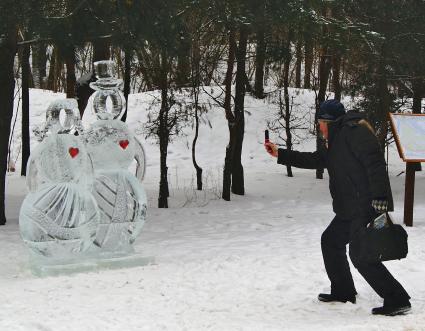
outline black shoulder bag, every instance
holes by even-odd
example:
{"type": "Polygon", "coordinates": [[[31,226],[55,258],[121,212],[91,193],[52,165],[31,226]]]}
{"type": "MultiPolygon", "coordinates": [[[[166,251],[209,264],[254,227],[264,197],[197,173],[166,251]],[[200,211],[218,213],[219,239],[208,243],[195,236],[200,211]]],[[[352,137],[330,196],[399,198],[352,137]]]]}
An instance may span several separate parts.
{"type": "Polygon", "coordinates": [[[350,243],[350,256],[354,263],[373,263],[392,260],[401,259],[406,257],[408,253],[408,235],[402,225],[394,224],[389,214],[386,212],[386,222],[385,226],[379,229],[374,228],[370,223],[368,227],[361,228],[353,237],[350,243]]]}

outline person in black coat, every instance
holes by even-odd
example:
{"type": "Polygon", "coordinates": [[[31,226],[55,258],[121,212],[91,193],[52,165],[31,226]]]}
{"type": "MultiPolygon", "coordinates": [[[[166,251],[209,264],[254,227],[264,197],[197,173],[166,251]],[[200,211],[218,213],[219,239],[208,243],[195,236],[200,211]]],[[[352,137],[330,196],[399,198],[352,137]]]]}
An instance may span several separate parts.
{"type": "MultiPolygon", "coordinates": [[[[343,105],[338,100],[327,100],[321,104],[318,114],[320,132],[325,142],[316,152],[300,152],[279,148],[271,142],[266,142],[265,146],[268,153],[276,157],[279,164],[308,169],[327,168],[329,175],[329,187],[333,202],[333,210],[336,215],[321,237],[321,246],[326,271],[331,283],[331,294],[319,294],[318,299],[323,302],[356,302],[356,291],[346,255],[346,246],[354,236],[358,229],[365,227],[378,215],[393,210],[393,200],[385,160],[378,141],[369,123],[364,120],[361,114],[353,112],[346,113],[343,105]]],[[[410,310],[410,297],[400,283],[395,279],[381,262],[372,264],[359,262],[350,251],[350,257],[354,265],[376,293],[384,299],[384,303],[382,307],[372,309],[372,314],[387,315],[403,314],[410,310]]]]}

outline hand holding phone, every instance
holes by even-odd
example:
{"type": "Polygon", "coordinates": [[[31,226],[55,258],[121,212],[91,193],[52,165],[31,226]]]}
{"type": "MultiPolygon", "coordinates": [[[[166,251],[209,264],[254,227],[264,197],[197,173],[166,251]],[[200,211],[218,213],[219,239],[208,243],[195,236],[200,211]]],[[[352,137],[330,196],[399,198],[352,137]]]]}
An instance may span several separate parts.
{"type": "Polygon", "coordinates": [[[278,146],[270,142],[269,137],[269,131],[267,130],[265,130],[265,140],[264,145],[266,149],[267,152],[274,157],[277,157],[278,155],[278,146]]]}

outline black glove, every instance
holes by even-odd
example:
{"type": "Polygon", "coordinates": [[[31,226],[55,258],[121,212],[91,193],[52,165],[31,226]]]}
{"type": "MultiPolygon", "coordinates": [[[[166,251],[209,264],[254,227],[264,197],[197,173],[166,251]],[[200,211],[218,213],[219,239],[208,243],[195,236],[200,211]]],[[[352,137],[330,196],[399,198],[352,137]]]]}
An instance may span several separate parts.
{"type": "Polygon", "coordinates": [[[387,212],[388,210],[388,202],[386,199],[382,198],[377,198],[372,200],[372,206],[376,212],[378,214],[382,214],[387,212]]]}

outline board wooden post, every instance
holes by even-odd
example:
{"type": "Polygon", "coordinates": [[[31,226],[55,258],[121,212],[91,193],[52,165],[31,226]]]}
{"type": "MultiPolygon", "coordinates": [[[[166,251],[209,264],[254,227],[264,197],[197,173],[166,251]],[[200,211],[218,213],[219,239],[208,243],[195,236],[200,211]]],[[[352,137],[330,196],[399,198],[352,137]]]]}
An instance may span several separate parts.
{"type": "Polygon", "coordinates": [[[413,226],[413,217],[414,201],[415,179],[416,165],[412,162],[406,162],[406,170],[405,187],[404,210],[404,224],[407,226],[413,226]]]}
{"type": "Polygon", "coordinates": [[[406,163],[405,182],[404,216],[404,224],[407,226],[413,226],[414,204],[415,180],[415,172],[420,169],[420,162],[425,162],[425,114],[389,114],[391,127],[400,157],[406,163]]]}

